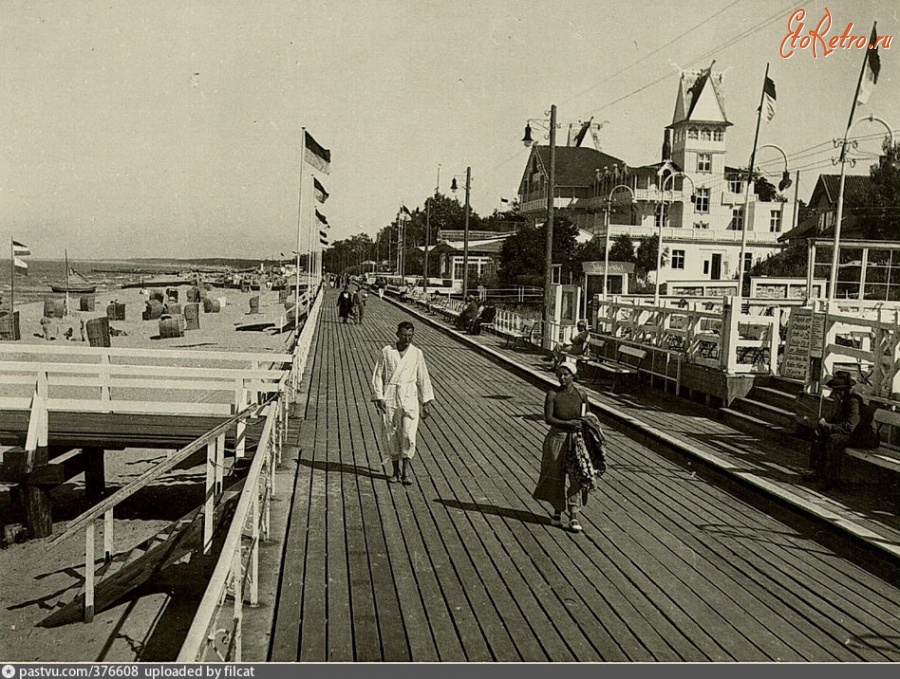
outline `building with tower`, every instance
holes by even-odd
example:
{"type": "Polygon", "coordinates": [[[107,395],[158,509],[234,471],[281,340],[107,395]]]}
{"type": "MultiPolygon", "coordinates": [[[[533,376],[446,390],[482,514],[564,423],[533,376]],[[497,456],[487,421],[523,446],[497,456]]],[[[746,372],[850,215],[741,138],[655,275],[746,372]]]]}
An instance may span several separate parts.
{"type": "MultiPolygon", "coordinates": [[[[596,150],[559,148],[556,161],[557,176],[566,178],[565,183],[556,182],[556,207],[581,228],[605,239],[608,228],[610,241],[624,233],[634,240],[662,237],[665,259],[661,272],[661,281],[734,279],[737,275],[743,236],[746,229],[746,267],[781,250],[780,236],[792,228],[795,205],[753,181],[746,196],[746,169],[726,166],[728,132],[732,125],[726,114],[722,73],[711,68],[700,71],[685,71],[681,73],[672,122],[665,128],[660,162],[636,167],[596,150]]],[[[539,217],[546,200],[546,147],[533,148],[519,191],[520,211],[539,217]]]]}

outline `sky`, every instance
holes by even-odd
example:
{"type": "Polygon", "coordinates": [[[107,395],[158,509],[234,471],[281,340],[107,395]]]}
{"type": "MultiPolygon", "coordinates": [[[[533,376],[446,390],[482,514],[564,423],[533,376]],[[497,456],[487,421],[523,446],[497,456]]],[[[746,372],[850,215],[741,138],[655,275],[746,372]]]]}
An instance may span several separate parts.
{"type": "MultiPolygon", "coordinates": [[[[0,138],[0,239],[25,241],[35,257],[80,259],[142,257],[276,257],[297,249],[300,211],[303,250],[311,222],[306,198],[298,211],[298,188],[309,185],[309,170],[300,169],[301,127],[332,152],[331,175],[320,177],[331,197],[320,209],[331,225],[331,241],[363,232],[373,236],[394,219],[400,204],[417,208],[435,188],[448,195],[451,179],[472,168],[471,203],[481,215],[503,207],[500,198],[514,198],[529,153],[520,142],[526,119],[547,119],[551,103],[558,106],[558,144],[565,144],[568,124],[592,118],[600,124],[601,149],[634,167],[659,161],[664,127],[672,121],[680,69],[723,70],[729,166],[747,165],[766,65],[778,91],[776,118],[761,127],[759,144],[777,144],[787,152],[789,168],[801,171],[799,197],[807,201],[819,172],[835,173],[832,139],[844,135],[864,50],[839,49],[828,55],[799,47],[788,59],[779,54],[794,10],[805,10],[804,36],[830,11],[832,37],[853,22],[852,35],[869,35],[876,20],[880,35],[900,34],[896,0],[699,0],[624,2],[608,0],[333,0],[326,2],[291,0],[187,0],[183,2],[3,0],[0,5],[0,138]]],[[[874,114],[900,133],[900,44],[880,49],[881,73],[871,98],[856,116],[874,114]]],[[[886,131],[879,123],[857,122],[851,132],[860,138],[860,161],[849,173],[865,173],[886,131]]],[[[762,151],[756,164],[778,176],[784,163],[772,149],[762,151]]],[[[535,126],[537,142],[547,141],[535,126]]]]}

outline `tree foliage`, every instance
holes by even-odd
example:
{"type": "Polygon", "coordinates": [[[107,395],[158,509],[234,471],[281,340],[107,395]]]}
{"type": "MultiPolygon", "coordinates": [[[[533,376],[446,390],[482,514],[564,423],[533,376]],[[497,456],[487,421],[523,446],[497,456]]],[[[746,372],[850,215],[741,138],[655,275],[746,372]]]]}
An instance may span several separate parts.
{"type": "MultiPolygon", "coordinates": [[[[544,226],[527,225],[505,241],[501,250],[498,277],[502,285],[524,284],[529,285],[543,285],[546,242],[546,232],[544,226]]],[[[567,217],[561,216],[554,219],[553,238],[553,264],[563,264],[563,281],[576,272],[580,276],[580,261],[576,259],[576,244],[577,228],[567,217]]]]}
{"type": "Polygon", "coordinates": [[[860,218],[864,238],[874,240],[896,240],[900,235],[900,142],[892,147],[886,139],[879,161],[871,166],[869,175],[870,181],[865,190],[847,197],[845,208],[846,214],[860,218]]]}

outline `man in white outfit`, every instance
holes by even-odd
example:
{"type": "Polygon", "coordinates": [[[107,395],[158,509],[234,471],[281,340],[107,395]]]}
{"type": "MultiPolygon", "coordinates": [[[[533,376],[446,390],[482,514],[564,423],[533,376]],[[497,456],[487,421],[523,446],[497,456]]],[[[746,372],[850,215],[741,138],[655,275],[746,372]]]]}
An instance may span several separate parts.
{"type": "Polygon", "coordinates": [[[434,398],[431,381],[422,351],[411,344],[415,327],[407,320],[398,325],[396,346],[387,345],[383,348],[372,377],[373,400],[382,416],[382,439],[386,454],[392,464],[391,483],[411,484],[408,474],[409,461],[415,456],[416,439],[420,413],[423,420],[430,416],[430,404],[434,398]]]}

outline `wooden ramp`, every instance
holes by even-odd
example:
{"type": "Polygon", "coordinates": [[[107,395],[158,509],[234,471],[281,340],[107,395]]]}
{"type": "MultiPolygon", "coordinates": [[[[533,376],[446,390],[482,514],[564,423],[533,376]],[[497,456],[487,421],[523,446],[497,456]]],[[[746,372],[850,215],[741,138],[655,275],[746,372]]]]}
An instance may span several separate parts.
{"type": "Polygon", "coordinates": [[[411,487],[388,485],[376,436],[376,412],[370,401],[369,377],[380,348],[393,339],[397,321],[411,319],[405,311],[370,295],[364,326],[340,324],[331,291],[326,300],[308,373],[308,398],[300,434],[300,458],[284,555],[270,661],[895,661],[900,659],[899,589],[616,431],[609,430],[608,471],[581,518],[586,532],[578,536],[550,526],[548,507],[532,499],[546,426],[541,421],[543,391],[443,333],[416,321],[415,343],[426,352],[437,400],[433,418],[422,425],[411,487]]]}

